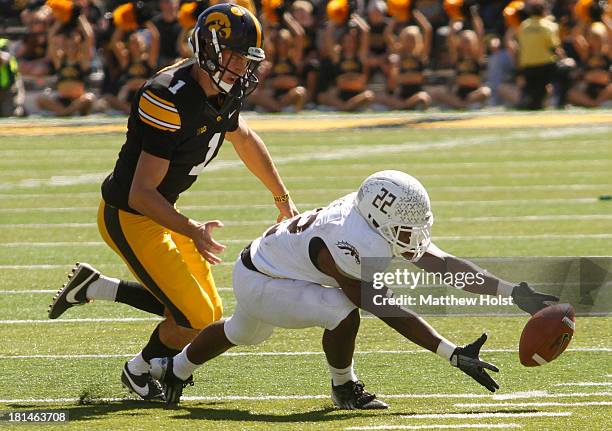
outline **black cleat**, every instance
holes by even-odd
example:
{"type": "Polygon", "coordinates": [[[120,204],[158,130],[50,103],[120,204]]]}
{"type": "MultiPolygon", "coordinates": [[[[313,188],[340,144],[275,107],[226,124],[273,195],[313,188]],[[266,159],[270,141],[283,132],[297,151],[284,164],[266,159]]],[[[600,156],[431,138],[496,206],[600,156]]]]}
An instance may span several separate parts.
{"type": "Polygon", "coordinates": [[[49,307],[48,316],[51,320],[59,317],[69,308],[76,305],[81,305],[89,302],[86,296],[86,291],[90,284],[99,278],[100,272],[88,264],[84,263],[77,263],[68,276],[69,279],[57,293],[54,297],[52,303],[49,307]]]}
{"type": "Polygon", "coordinates": [[[166,403],[170,405],[175,405],[179,403],[183,390],[186,386],[193,386],[193,376],[189,376],[186,380],[179,379],[173,372],[173,357],[166,357],[164,358],[154,358],[150,361],[151,367],[151,373],[153,377],[158,379],[162,386],[165,397],[166,403]]]}
{"type": "Polygon", "coordinates": [[[342,385],[334,386],[332,381],[332,400],[335,406],[341,409],[353,410],[358,409],[362,409],[366,410],[373,409],[387,409],[389,406],[384,402],[376,398],[376,395],[368,392],[364,390],[364,384],[360,381],[350,381],[342,385]]]}
{"type": "Polygon", "coordinates": [[[149,372],[138,375],[131,373],[128,366],[128,363],[126,362],[121,376],[121,380],[124,386],[129,390],[139,396],[144,400],[164,400],[164,395],[160,383],[153,378],[149,372]]]}

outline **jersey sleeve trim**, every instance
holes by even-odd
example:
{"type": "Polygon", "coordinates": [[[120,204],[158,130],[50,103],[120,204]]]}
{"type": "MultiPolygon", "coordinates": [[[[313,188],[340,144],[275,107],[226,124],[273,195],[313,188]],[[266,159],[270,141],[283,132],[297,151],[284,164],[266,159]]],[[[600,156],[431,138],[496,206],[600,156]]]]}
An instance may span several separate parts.
{"type": "Polygon", "coordinates": [[[147,124],[162,130],[173,132],[181,128],[181,120],[175,105],[159,97],[148,91],[145,91],[140,97],[138,109],[139,116],[142,121],[147,124]]]}
{"type": "Polygon", "coordinates": [[[162,98],[147,90],[143,94],[144,97],[153,103],[172,112],[178,113],[176,112],[178,112],[174,103],[168,101],[162,98]]]}
{"type": "Polygon", "coordinates": [[[158,124],[151,121],[147,120],[144,116],[140,115],[140,120],[144,123],[148,125],[164,131],[174,132],[178,129],[169,128],[158,124]]]}

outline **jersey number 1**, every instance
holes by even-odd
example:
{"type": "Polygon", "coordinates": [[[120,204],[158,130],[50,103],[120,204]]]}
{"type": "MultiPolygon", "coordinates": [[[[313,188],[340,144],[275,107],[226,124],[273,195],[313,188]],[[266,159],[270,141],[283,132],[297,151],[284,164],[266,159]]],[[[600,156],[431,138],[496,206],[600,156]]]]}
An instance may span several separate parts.
{"type": "Polygon", "coordinates": [[[215,153],[220,143],[221,133],[215,133],[209,142],[208,150],[206,154],[205,160],[201,163],[193,167],[189,173],[189,175],[196,176],[200,174],[204,169],[207,164],[215,153]]]}

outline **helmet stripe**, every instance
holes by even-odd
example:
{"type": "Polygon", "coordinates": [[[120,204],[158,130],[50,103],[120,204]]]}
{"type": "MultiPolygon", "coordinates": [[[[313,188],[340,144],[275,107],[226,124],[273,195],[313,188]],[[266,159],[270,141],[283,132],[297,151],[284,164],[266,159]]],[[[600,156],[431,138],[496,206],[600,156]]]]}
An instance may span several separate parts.
{"type": "Polygon", "coordinates": [[[259,21],[251,11],[246,8],[243,8],[251,17],[253,21],[257,34],[257,40],[256,45],[257,49],[262,47],[262,33],[261,26],[259,21]]]}

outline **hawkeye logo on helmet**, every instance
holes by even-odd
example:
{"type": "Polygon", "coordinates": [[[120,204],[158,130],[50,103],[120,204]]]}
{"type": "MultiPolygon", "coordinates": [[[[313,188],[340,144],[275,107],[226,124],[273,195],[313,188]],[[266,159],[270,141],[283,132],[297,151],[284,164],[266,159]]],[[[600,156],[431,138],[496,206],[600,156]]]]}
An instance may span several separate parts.
{"type": "Polygon", "coordinates": [[[206,19],[205,24],[210,31],[214,30],[222,39],[229,39],[231,34],[231,24],[228,16],[223,13],[217,12],[212,12],[206,19]]]}
{"type": "Polygon", "coordinates": [[[233,14],[237,16],[242,16],[244,15],[244,11],[240,8],[236,6],[234,6],[230,9],[233,14]]]}

